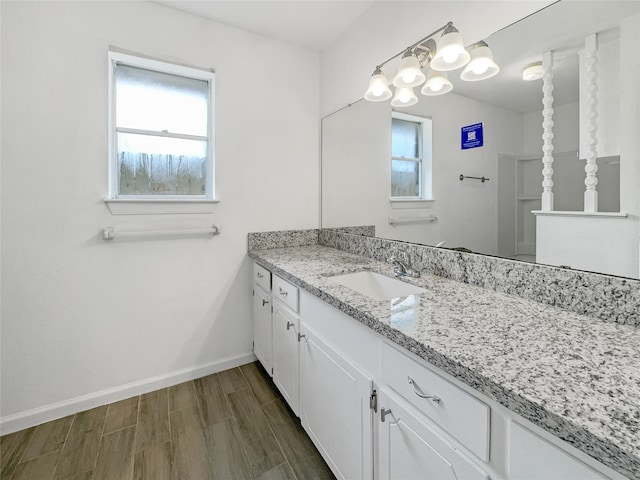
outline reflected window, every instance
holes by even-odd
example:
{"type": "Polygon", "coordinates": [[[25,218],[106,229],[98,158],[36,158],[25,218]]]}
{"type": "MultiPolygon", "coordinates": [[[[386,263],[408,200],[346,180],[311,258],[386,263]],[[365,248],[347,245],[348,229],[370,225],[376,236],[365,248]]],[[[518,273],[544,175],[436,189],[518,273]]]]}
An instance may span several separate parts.
{"type": "Polygon", "coordinates": [[[391,163],[391,199],[431,199],[431,119],[400,113],[394,111],[392,116],[391,163]]]}
{"type": "Polygon", "coordinates": [[[111,83],[111,171],[110,188],[112,198],[192,198],[213,199],[213,129],[212,123],[214,74],[211,72],[110,52],[111,83]]]}

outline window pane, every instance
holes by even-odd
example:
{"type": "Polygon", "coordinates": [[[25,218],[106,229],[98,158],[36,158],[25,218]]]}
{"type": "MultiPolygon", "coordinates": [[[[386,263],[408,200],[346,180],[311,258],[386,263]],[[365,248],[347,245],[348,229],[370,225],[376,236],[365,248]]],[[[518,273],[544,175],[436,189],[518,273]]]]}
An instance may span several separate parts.
{"type": "Polygon", "coordinates": [[[116,126],[120,127],[195,135],[207,136],[207,127],[208,81],[195,79],[122,65],[117,65],[116,70],[116,126]]]}
{"type": "Polygon", "coordinates": [[[203,141],[180,139],[123,133],[118,133],[119,195],[206,195],[207,142],[203,141]]]}
{"type": "Polygon", "coordinates": [[[419,184],[419,177],[420,173],[419,163],[415,161],[401,160],[392,160],[392,167],[391,184],[392,188],[391,197],[416,197],[420,195],[419,184]]]}
{"type": "Polygon", "coordinates": [[[392,156],[400,157],[419,158],[419,148],[420,126],[419,123],[392,118],[392,156]]]}

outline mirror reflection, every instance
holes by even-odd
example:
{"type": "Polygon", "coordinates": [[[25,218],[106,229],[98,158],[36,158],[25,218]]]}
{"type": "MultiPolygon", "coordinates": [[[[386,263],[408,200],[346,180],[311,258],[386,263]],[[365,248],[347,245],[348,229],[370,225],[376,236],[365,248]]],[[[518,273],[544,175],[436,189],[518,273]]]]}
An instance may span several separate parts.
{"type": "Polygon", "coordinates": [[[637,113],[625,106],[640,99],[628,86],[637,85],[640,68],[638,41],[640,26],[640,2],[573,2],[561,1],[486,38],[501,71],[495,77],[481,82],[460,81],[460,72],[448,72],[454,89],[442,96],[419,96],[419,102],[406,108],[392,107],[390,103],[361,100],[322,119],[322,228],[374,224],[377,236],[435,246],[638,278],[640,178],[640,158],[634,138],[640,126],[637,113]],[[585,38],[597,33],[599,66],[597,174],[598,212],[584,215],[585,167],[585,38]],[[524,67],[541,62],[545,52],[553,52],[553,215],[534,215],[541,209],[543,128],[542,79],[523,81],[524,67]],[[466,149],[464,143],[475,140],[478,144],[466,149]]]}

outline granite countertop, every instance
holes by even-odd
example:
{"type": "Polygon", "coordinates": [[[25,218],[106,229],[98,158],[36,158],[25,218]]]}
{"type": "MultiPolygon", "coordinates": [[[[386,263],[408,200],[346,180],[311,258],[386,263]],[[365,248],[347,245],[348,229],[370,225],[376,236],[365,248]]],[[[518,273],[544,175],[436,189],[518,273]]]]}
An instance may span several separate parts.
{"type": "Polygon", "coordinates": [[[274,273],[306,290],[486,395],[627,477],[640,479],[640,330],[636,327],[608,322],[516,297],[423,273],[421,278],[403,280],[427,288],[425,293],[391,301],[375,301],[329,279],[331,275],[366,270],[393,276],[393,265],[320,245],[298,247],[252,250],[249,255],[274,273]]]}

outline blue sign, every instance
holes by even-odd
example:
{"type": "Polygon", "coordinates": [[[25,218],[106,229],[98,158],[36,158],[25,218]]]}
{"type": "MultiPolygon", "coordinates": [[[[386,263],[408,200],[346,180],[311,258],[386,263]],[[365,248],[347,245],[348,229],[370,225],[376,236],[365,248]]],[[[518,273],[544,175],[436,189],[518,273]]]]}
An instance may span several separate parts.
{"type": "Polygon", "coordinates": [[[471,125],[467,126],[461,128],[461,149],[467,149],[481,147],[483,146],[483,124],[481,123],[471,125]]]}

